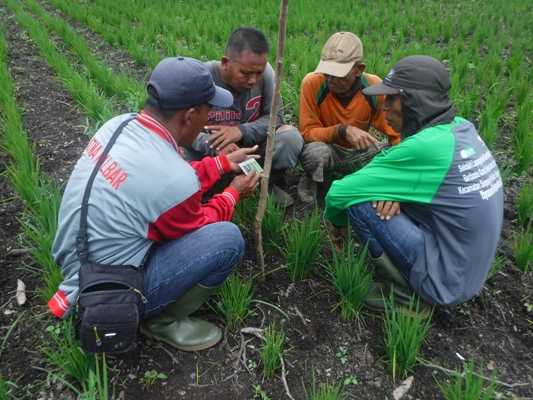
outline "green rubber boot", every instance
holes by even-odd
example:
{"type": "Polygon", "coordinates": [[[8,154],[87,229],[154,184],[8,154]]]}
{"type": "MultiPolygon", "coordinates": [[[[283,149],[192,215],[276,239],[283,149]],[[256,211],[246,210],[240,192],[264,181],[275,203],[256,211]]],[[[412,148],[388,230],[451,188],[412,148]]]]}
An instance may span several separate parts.
{"type": "Polygon", "coordinates": [[[217,288],[210,288],[196,285],[175,302],[171,304],[161,313],[142,322],[140,328],[141,333],[145,336],[163,342],[180,350],[191,352],[207,349],[217,344],[222,338],[222,331],[216,325],[200,319],[188,317],[197,310],[210,296],[216,292],[217,288]]]}
{"type": "Polygon", "coordinates": [[[425,314],[429,314],[431,307],[416,295],[405,279],[394,265],[385,252],[381,256],[373,259],[375,267],[375,275],[383,282],[373,282],[364,304],[371,309],[380,310],[385,310],[385,299],[388,299],[392,290],[395,303],[402,306],[408,306],[413,295],[415,295],[419,302],[419,312],[425,314]]]}

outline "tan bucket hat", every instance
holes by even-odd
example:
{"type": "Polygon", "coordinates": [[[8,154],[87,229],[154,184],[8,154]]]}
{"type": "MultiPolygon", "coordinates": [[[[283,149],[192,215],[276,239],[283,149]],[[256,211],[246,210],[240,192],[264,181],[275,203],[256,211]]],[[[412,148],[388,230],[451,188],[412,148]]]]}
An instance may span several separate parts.
{"type": "Polygon", "coordinates": [[[330,37],[325,44],[322,50],[321,56],[321,60],[314,72],[330,75],[337,77],[343,77],[347,75],[356,62],[362,61],[363,57],[363,46],[361,40],[354,34],[350,32],[337,32],[330,37]]]}

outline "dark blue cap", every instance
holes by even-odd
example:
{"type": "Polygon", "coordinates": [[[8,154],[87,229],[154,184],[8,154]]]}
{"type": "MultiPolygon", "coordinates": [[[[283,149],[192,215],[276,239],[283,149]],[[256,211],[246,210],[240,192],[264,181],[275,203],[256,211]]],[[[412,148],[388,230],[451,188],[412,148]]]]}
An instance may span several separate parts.
{"type": "Polygon", "coordinates": [[[182,109],[208,103],[218,107],[230,107],[233,103],[233,95],[228,91],[215,85],[212,77],[206,65],[198,60],[192,58],[178,56],[180,57],[165,58],[155,67],[151,75],[147,86],[147,90],[151,101],[161,109],[168,110],[182,109]]]}
{"type": "Polygon", "coordinates": [[[363,93],[367,95],[387,95],[398,94],[407,89],[423,90],[440,93],[447,93],[450,88],[450,81],[449,74],[444,65],[439,61],[433,57],[421,55],[414,55],[405,57],[397,62],[380,84],[374,85],[363,89],[363,93]]]}

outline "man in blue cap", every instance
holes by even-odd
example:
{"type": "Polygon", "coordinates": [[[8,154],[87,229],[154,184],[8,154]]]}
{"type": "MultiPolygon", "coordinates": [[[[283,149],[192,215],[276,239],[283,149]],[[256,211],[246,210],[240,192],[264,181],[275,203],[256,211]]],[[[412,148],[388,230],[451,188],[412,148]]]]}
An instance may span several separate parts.
{"type": "Polygon", "coordinates": [[[79,292],[78,274],[80,267],[75,240],[78,235],[82,196],[90,174],[107,143],[119,125],[129,120],[101,167],[94,181],[89,201],[88,228],[89,261],[111,265],[128,265],[144,268],[145,319],[140,328],[144,335],[164,342],[184,351],[198,351],[215,345],[222,337],[221,330],[212,323],[188,317],[198,309],[225,279],[243,256],[244,240],[238,228],[230,222],[236,205],[240,198],[251,193],[258,183],[259,175],[237,175],[223,192],[202,204],[202,197],[225,173],[241,173],[238,163],[254,156],[255,148],[244,148],[230,154],[204,158],[192,163],[185,161],[182,154],[182,146],[191,144],[207,122],[210,106],[223,107],[231,105],[234,100],[230,92],[215,85],[207,67],[195,59],[183,57],[163,59],[155,68],[147,85],[148,99],[141,113],[118,116],[105,123],[91,140],[77,163],[65,189],[59,213],[59,223],[53,247],[53,257],[63,270],[64,280],[48,305],[55,316],[63,317],[72,310],[79,292]]]}

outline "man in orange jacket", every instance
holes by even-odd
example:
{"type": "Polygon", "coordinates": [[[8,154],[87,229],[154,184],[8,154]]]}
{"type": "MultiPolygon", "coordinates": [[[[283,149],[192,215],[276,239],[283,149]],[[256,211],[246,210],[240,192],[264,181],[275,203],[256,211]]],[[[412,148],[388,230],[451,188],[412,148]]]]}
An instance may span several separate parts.
{"type": "Polygon", "coordinates": [[[301,85],[300,104],[300,127],[305,143],[300,158],[305,172],[298,185],[298,194],[301,200],[307,203],[315,202],[317,183],[324,182],[324,171],[343,170],[350,173],[359,168],[372,158],[383,145],[368,132],[370,125],[387,136],[390,145],[399,143],[401,136],[387,124],[383,108],[384,96],[366,96],[363,92],[364,88],[381,83],[381,79],[377,76],[366,73],[363,61],[363,47],[360,39],[352,32],[337,32],[330,37],[322,49],[321,59],[315,71],[306,75],[301,85]]]}

